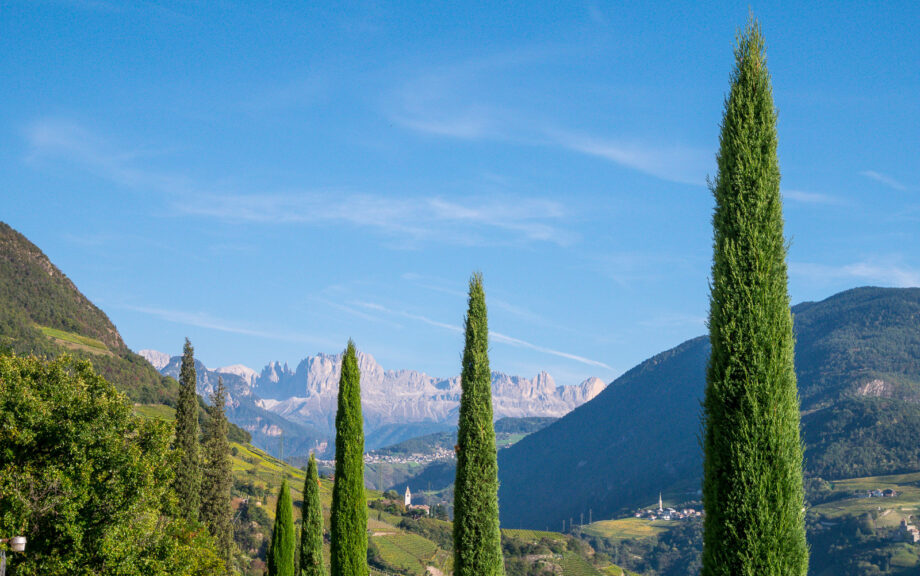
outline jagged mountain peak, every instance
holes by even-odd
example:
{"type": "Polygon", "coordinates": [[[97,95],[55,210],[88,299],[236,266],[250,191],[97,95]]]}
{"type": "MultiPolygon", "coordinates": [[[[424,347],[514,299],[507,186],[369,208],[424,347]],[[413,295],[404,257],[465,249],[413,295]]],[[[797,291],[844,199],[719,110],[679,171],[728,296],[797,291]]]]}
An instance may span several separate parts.
{"type": "Polygon", "coordinates": [[[171,358],[169,354],[155,350],[150,349],[138,350],[138,354],[144,358],[158,370],[160,370],[169,364],[171,358]]]}
{"type": "Polygon", "coordinates": [[[244,380],[249,386],[252,386],[259,375],[256,371],[242,364],[235,364],[230,366],[220,367],[214,371],[223,374],[229,374],[237,376],[244,380]]]}

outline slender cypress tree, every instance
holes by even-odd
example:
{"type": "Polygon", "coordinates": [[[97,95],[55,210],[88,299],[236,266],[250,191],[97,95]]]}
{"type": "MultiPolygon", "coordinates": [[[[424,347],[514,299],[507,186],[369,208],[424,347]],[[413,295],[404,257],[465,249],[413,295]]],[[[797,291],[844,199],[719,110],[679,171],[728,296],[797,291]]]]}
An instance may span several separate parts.
{"type": "Polygon", "coordinates": [[[711,187],[715,197],[714,240],[709,326],[712,348],[703,410],[704,450],[703,500],[705,509],[702,576],[805,576],[809,558],[805,535],[799,405],[794,368],[794,335],[789,303],[777,148],[776,115],[760,26],[752,19],[735,48],[736,61],[721,127],[718,174],[711,187]]]}
{"type": "Polygon", "coordinates": [[[363,459],[364,441],[360,389],[360,376],[354,343],[349,339],[342,361],[336,418],[336,430],[335,453],[336,462],[330,523],[331,541],[331,576],[367,576],[367,516],[363,472],[363,459]]]}
{"type": "Polygon", "coordinates": [[[194,349],[186,337],[180,372],[180,387],[176,410],[174,447],[181,452],[175,475],[174,486],[178,498],[179,514],[186,519],[195,520],[199,518],[201,478],[199,444],[198,402],[196,384],[196,372],[194,362],[194,349]]]}
{"type": "Polygon", "coordinates": [[[232,478],[232,465],[228,435],[229,426],[226,415],[225,408],[227,394],[221,377],[212,395],[212,405],[209,409],[211,419],[204,436],[203,447],[203,477],[201,509],[200,513],[201,519],[208,527],[210,532],[215,538],[221,558],[229,565],[231,560],[233,543],[231,498],[232,478]]]}
{"type": "Polygon", "coordinates": [[[295,542],[295,531],[293,519],[293,507],[290,493],[286,479],[283,479],[276,506],[276,515],[267,557],[268,576],[294,576],[295,542]]]}
{"type": "Polygon", "coordinates": [[[319,489],[319,481],[315,456],[311,454],[307,469],[303,492],[302,521],[300,549],[300,576],[326,576],[322,552],[323,538],[323,520],[319,489]]]}
{"type": "Polygon", "coordinates": [[[459,414],[458,447],[455,489],[453,534],[454,544],[454,576],[502,576],[504,572],[499,525],[498,490],[498,471],[491,394],[491,374],[488,356],[488,336],[487,313],[481,274],[476,273],[470,280],[468,310],[465,322],[465,348],[463,353],[461,382],[462,388],[459,414]]]}

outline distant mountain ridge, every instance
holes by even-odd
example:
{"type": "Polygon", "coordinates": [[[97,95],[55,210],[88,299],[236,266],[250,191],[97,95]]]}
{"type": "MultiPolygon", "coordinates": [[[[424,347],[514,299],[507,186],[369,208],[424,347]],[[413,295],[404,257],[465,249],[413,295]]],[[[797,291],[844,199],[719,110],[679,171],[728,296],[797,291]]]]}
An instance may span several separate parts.
{"type": "MultiPolygon", "coordinates": [[[[501,525],[541,529],[592,510],[594,518],[604,518],[652,503],[660,491],[694,498],[700,486],[702,456],[698,439],[701,430],[700,409],[710,348],[708,337],[702,336],[648,359],[613,382],[598,396],[552,424],[499,453],[501,525]]],[[[793,307],[796,336],[796,368],[801,405],[806,474],[827,479],[920,471],[920,289],[858,288],[838,294],[819,302],[807,302],[793,307]]]]}
{"type": "MultiPolygon", "coordinates": [[[[223,380],[227,390],[227,414],[230,421],[250,433],[253,444],[274,455],[279,455],[283,449],[285,455],[308,455],[312,450],[322,454],[328,449],[328,440],[326,435],[312,427],[288,420],[281,416],[261,408],[258,404],[259,399],[253,395],[250,385],[250,374],[244,370],[227,370],[223,368],[209,370],[202,362],[195,360],[197,391],[202,397],[209,398],[216,386],[219,378],[223,380]]],[[[163,374],[179,380],[182,356],[174,356],[159,370],[163,374]]],[[[163,354],[152,350],[144,350],[140,352],[146,357],[163,354]]]]}
{"type": "MultiPolygon", "coordinates": [[[[362,389],[362,405],[365,421],[366,448],[371,449],[420,435],[448,429],[456,423],[460,394],[460,377],[438,378],[414,370],[384,370],[369,353],[358,352],[362,389]]],[[[255,371],[242,366],[212,370],[199,383],[199,391],[207,394],[210,380],[217,381],[213,374],[221,373],[237,396],[250,396],[255,404],[290,421],[314,430],[329,437],[333,437],[341,354],[319,354],[303,359],[293,371],[286,363],[270,362],[254,377],[255,371]]],[[[606,385],[599,378],[590,378],[575,386],[557,386],[549,374],[542,372],[532,379],[493,372],[492,378],[494,417],[559,417],[599,394],[606,385]]],[[[176,356],[160,372],[176,376],[179,372],[176,356]]],[[[160,352],[143,351],[150,359],[161,359],[160,352]]],[[[252,423],[240,423],[253,433],[252,423]]]]}

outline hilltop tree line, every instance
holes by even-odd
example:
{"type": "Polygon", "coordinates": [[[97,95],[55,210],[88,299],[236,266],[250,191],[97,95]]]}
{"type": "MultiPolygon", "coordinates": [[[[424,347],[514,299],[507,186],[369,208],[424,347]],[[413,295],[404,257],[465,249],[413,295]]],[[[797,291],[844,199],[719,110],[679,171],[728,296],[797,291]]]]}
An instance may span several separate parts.
{"type": "MultiPolygon", "coordinates": [[[[121,394],[83,362],[64,357],[50,362],[8,354],[0,356],[0,528],[4,534],[25,534],[30,540],[29,554],[15,560],[16,574],[222,574],[234,569],[230,495],[232,481],[223,383],[219,382],[212,399],[210,424],[201,438],[192,347],[186,339],[173,436],[161,422],[137,418],[121,394]]],[[[713,258],[709,324],[712,347],[703,412],[704,479],[702,575],[805,575],[808,563],[803,507],[802,452],[786,270],[775,111],[761,30],[753,20],[739,38],[721,129],[717,174],[710,186],[715,197],[713,258]]],[[[458,434],[453,533],[454,575],[459,576],[504,576],[498,514],[498,473],[491,401],[487,311],[481,274],[474,274],[469,283],[458,434]]],[[[368,576],[367,512],[363,476],[363,437],[359,372],[354,342],[349,341],[343,356],[336,419],[336,458],[330,524],[330,576],[368,576]]],[[[269,576],[324,575],[322,552],[323,529],[315,461],[311,457],[305,481],[302,529],[298,543],[288,482],[282,481],[267,561],[269,576]]]]}

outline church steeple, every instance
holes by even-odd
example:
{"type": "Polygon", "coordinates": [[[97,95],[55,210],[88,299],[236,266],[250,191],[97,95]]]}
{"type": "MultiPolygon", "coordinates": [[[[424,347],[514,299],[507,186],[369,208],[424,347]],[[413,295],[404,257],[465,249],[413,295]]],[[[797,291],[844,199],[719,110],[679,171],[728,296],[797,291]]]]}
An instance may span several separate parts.
{"type": "Polygon", "coordinates": [[[660,491],[659,496],[659,506],[658,510],[659,512],[663,512],[663,506],[662,495],[660,491]]]}
{"type": "Polygon", "coordinates": [[[407,508],[412,505],[411,504],[411,494],[408,484],[407,487],[405,494],[405,505],[407,508]]]}

